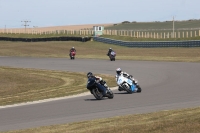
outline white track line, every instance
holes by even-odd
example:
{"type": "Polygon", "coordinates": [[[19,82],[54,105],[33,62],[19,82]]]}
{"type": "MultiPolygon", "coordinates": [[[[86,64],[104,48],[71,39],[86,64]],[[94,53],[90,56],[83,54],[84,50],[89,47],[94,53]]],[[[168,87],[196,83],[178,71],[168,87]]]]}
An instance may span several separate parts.
{"type": "MultiPolygon", "coordinates": [[[[0,109],[14,107],[23,106],[28,105],[41,103],[54,101],[59,100],[67,99],[79,97],[84,96],[91,95],[91,93],[89,92],[85,92],[80,94],[75,95],[62,97],[58,98],[53,98],[41,100],[29,102],[16,104],[10,105],[0,106],[0,109]]],[[[116,87],[114,87],[109,89],[114,90],[118,88],[116,87]]]]}

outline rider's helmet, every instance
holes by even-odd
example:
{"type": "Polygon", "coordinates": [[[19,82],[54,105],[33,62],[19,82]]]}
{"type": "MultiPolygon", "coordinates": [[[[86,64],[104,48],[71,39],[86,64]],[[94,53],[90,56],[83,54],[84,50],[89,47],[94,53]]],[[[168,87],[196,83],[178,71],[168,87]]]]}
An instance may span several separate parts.
{"type": "Polygon", "coordinates": [[[109,48],[109,51],[112,51],[112,48],[109,48]]]}
{"type": "Polygon", "coordinates": [[[75,49],[73,46],[72,49],[75,49]]]}
{"type": "Polygon", "coordinates": [[[121,68],[117,68],[116,71],[117,74],[121,74],[122,71],[121,68]]]}
{"type": "Polygon", "coordinates": [[[88,78],[94,75],[93,74],[92,72],[88,72],[87,75],[88,78]]]}

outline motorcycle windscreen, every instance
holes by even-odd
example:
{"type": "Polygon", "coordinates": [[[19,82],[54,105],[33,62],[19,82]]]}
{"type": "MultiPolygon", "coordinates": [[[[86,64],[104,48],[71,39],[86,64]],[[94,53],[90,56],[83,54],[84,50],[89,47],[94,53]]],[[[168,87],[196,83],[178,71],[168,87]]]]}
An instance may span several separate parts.
{"type": "Polygon", "coordinates": [[[133,83],[131,86],[131,89],[133,92],[136,91],[136,87],[133,83]]]}
{"type": "Polygon", "coordinates": [[[111,54],[113,56],[117,55],[115,53],[115,52],[112,51],[111,54]]]}

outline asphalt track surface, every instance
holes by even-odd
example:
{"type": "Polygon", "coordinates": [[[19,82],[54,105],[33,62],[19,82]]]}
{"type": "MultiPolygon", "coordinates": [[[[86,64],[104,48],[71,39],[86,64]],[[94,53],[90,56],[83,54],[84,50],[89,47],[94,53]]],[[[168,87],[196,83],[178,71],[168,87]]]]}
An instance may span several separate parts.
{"type": "Polygon", "coordinates": [[[99,118],[104,118],[129,114],[136,114],[160,111],[163,110],[179,109],[181,108],[196,107],[200,106],[200,63],[167,62],[134,61],[118,60],[112,62],[108,60],[82,59],[71,60],[62,58],[42,58],[20,57],[0,57],[0,66],[7,66],[21,68],[30,68],[65,71],[88,72],[110,74],[114,77],[116,68],[120,67],[125,71],[133,75],[137,79],[142,88],[142,93],[127,94],[114,89],[114,99],[96,100],[94,98],[91,94],[83,96],[39,103],[4,108],[0,108],[0,131],[4,131],[31,128],[42,126],[57,124],[61,124],[99,118]]]}

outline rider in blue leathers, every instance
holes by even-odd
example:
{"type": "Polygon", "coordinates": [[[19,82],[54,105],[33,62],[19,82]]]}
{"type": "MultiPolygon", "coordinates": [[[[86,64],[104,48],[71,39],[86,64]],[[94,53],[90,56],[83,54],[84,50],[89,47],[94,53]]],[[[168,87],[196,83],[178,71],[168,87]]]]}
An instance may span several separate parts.
{"type": "MultiPolygon", "coordinates": [[[[97,88],[103,92],[103,96],[107,97],[109,95],[106,94],[106,90],[107,86],[105,81],[100,77],[96,76],[93,75],[92,72],[88,72],[87,75],[88,79],[91,78],[93,79],[91,80],[95,80],[95,81],[97,88]]],[[[89,89],[91,93],[92,93],[90,89],[90,87],[88,83],[87,85],[87,89],[89,89]]]]}

